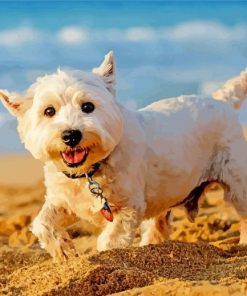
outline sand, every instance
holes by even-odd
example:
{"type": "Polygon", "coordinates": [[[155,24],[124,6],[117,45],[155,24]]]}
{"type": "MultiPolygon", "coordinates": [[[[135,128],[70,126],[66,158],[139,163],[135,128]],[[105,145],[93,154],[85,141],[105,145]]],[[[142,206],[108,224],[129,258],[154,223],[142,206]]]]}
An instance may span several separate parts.
{"type": "Polygon", "coordinates": [[[41,161],[36,160],[27,153],[23,153],[22,155],[8,154],[0,154],[0,184],[6,184],[13,185],[11,184],[20,185],[32,185],[37,182],[41,180],[43,176],[42,165],[41,161]]]}
{"type": "Polygon", "coordinates": [[[2,157],[2,163],[10,164],[17,169],[8,172],[9,180],[4,171],[5,166],[1,166],[0,175],[0,295],[52,295],[56,296],[71,295],[127,295],[131,296],[148,295],[187,295],[191,296],[206,295],[247,295],[247,247],[241,247],[237,245],[239,240],[239,219],[235,211],[228,205],[224,203],[222,190],[216,186],[202,199],[199,214],[194,223],[190,223],[181,209],[173,210],[172,221],[173,232],[170,240],[156,246],[137,247],[140,239],[138,231],[133,247],[125,249],[108,251],[99,253],[95,250],[97,230],[84,222],[70,227],[69,232],[79,250],[80,256],[62,264],[54,263],[48,254],[40,248],[35,237],[28,230],[29,225],[43,203],[44,190],[40,165],[28,157],[2,157]],[[18,176],[22,171],[23,163],[27,176],[18,176]]]}

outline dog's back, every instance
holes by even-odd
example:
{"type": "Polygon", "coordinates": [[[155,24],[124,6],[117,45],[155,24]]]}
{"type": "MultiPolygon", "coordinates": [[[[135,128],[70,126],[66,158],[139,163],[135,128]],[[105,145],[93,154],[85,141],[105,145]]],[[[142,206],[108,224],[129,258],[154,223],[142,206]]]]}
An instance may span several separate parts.
{"type": "Polygon", "coordinates": [[[149,175],[147,187],[147,199],[152,196],[163,199],[164,193],[168,197],[166,207],[171,206],[174,201],[184,197],[189,191],[197,185],[203,173],[204,168],[208,167],[210,159],[217,148],[226,149],[233,138],[243,138],[242,130],[236,114],[229,104],[220,101],[216,101],[211,98],[204,98],[197,96],[183,96],[156,102],[138,111],[141,123],[146,135],[146,144],[147,146],[145,158],[148,167],[149,175]]]}

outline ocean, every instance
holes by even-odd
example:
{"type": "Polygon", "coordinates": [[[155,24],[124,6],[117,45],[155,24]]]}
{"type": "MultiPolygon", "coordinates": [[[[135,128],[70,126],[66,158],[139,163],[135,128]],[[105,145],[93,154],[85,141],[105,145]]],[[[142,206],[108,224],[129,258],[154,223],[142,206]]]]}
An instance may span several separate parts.
{"type": "MultiPolygon", "coordinates": [[[[117,90],[118,99],[129,108],[136,109],[161,98],[194,93],[209,94],[226,80],[237,74],[247,66],[247,3],[235,1],[171,1],[32,1],[0,1],[0,89],[7,89],[11,91],[24,91],[38,76],[55,71],[58,67],[82,69],[87,71],[100,64],[105,54],[110,50],[114,50],[117,66],[117,90]]],[[[15,122],[0,104],[0,140],[0,153],[13,152],[20,152],[24,150],[18,139],[15,122]]],[[[240,118],[243,123],[247,123],[247,103],[239,113],[240,118]]]]}

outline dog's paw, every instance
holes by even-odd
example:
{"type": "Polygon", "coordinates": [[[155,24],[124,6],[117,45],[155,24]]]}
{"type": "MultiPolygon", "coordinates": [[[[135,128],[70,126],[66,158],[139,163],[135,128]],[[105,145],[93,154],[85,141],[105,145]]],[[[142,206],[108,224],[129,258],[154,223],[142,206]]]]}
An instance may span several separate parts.
{"type": "Polygon", "coordinates": [[[52,257],[54,262],[59,263],[66,261],[70,258],[73,257],[78,257],[78,254],[72,241],[69,236],[66,232],[62,232],[64,233],[56,233],[56,238],[50,242],[45,247],[52,257]]]}
{"type": "Polygon", "coordinates": [[[242,221],[241,219],[240,226],[240,239],[239,244],[242,245],[247,245],[247,219],[243,219],[242,221]]]}
{"type": "Polygon", "coordinates": [[[120,236],[112,238],[113,237],[109,237],[107,233],[103,233],[98,237],[97,244],[97,250],[100,251],[104,251],[117,248],[124,248],[129,246],[130,244],[130,240],[128,236],[120,236]]]}
{"type": "Polygon", "coordinates": [[[112,248],[111,245],[110,240],[105,236],[102,235],[102,234],[98,237],[97,242],[97,251],[99,251],[99,252],[108,250],[112,248]]]}
{"type": "Polygon", "coordinates": [[[240,235],[239,244],[239,245],[246,246],[247,244],[247,236],[246,235],[242,236],[244,235],[240,235]]]}

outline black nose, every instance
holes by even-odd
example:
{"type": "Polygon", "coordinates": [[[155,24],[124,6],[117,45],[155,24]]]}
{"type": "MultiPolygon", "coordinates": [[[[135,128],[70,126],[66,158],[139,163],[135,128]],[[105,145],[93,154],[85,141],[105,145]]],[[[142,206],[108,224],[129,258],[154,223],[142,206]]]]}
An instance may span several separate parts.
{"type": "Polygon", "coordinates": [[[82,133],[78,130],[67,130],[62,133],[62,139],[64,143],[72,148],[76,146],[80,141],[82,138],[82,133]]]}

